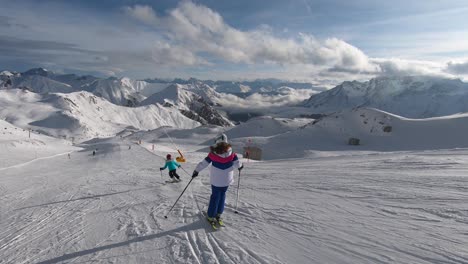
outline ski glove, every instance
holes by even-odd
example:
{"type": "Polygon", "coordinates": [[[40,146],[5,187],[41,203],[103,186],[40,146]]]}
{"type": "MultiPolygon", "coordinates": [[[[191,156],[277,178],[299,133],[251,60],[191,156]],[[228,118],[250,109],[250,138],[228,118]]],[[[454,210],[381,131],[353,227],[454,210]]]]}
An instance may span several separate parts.
{"type": "Polygon", "coordinates": [[[181,165],[179,165],[178,168],[181,168],[181,165]]]}
{"type": "Polygon", "coordinates": [[[164,168],[160,168],[160,171],[164,170],[164,168]]]}
{"type": "Polygon", "coordinates": [[[198,172],[196,171],[194,171],[192,175],[192,178],[194,178],[198,176],[198,172]]]}
{"type": "Polygon", "coordinates": [[[243,164],[242,166],[237,169],[240,171],[244,168],[243,164]]]}

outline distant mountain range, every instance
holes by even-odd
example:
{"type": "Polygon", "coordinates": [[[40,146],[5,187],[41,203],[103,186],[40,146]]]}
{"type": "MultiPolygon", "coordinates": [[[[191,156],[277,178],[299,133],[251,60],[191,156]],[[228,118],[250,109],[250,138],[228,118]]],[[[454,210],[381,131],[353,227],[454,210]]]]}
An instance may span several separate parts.
{"type": "Polygon", "coordinates": [[[100,78],[88,75],[80,76],[73,74],[58,74],[42,68],[35,68],[22,73],[7,71],[0,72],[0,118],[22,128],[31,128],[53,136],[72,136],[85,138],[111,136],[123,130],[152,130],[164,126],[171,126],[175,128],[191,128],[203,125],[211,125],[226,127],[234,125],[234,121],[229,119],[222,104],[232,101],[239,105],[247,99],[252,107],[252,100],[261,100],[266,97],[272,107],[263,108],[262,112],[245,107],[245,112],[236,112],[247,119],[255,116],[269,114],[275,117],[307,117],[316,118],[344,110],[366,107],[374,108],[408,118],[423,118],[443,116],[468,112],[468,84],[458,80],[424,76],[380,77],[364,82],[352,81],[343,83],[332,89],[315,94],[300,104],[293,107],[283,105],[277,108],[271,103],[276,96],[283,93],[280,101],[284,99],[284,90],[305,89],[312,89],[312,84],[288,82],[273,79],[242,82],[188,80],[176,79],[171,81],[159,79],[135,80],[127,78],[100,78]]]}
{"type": "Polygon", "coordinates": [[[184,115],[202,124],[208,124],[222,126],[229,126],[234,124],[217,109],[215,101],[221,97],[220,93],[230,93],[245,96],[255,93],[273,93],[284,86],[309,89],[313,86],[308,83],[285,82],[273,79],[241,82],[219,81],[203,81],[192,78],[187,80],[175,79],[171,81],[160,79],[132,80],[128,78],[100,78],[88,75],[80,76],[73,74],[58,74],[43,68],[34,68],[22,73],[4,71],[0,73],[0,87],[7,88],[19,88],[40,94],[59,93],[70,93],[86,91],[117,105],[129,107],[145,106],[158,103],[167,107],[175,107],[184,115]]]}
{"type": "Polygon", "coordinates": [[[301,82],[289,82],[281,80],[275,79],[259,79],[252,81],[220,81],[204,80],[200,80],[193,78],[186,80],[177,78],[173,80],[151,79],[145,79],[146,82],[153,83],[167,83],[188,84],[192,84],[201,82],[214,88],[218,92],[222,93],[241,94],[266,93],[273,92],[282,87],[289,87],[297,89],[303,89],[326,90],[325,88],[314,87],[311,83],[301,82]]]}
{"type": "Polygon", "coordinates": [[[345,82],[332,89],[314,95],[301,105],[310,108],[313,113],[329,113],[351,108],[362,107],[371,107],[409,118],[424,118],[449,115],[459,113],[468,112],[468,83],[465,83],[458,79],[451,79],[423,76],[407,76],[403,77],[380,77],[364,82],[353,81],[349,82],[345,82]]]}

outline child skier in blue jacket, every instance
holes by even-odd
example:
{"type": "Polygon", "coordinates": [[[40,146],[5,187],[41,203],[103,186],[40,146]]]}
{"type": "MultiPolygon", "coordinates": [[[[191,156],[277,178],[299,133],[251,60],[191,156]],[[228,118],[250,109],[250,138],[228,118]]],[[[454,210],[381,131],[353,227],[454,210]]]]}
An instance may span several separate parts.
{"type": "Polygon", "coordinates": [[[181,167],[182,166],[175,161],[171,159],[171,155],[167,153],[165,166],[160,168],[161,171],[167,168],[168,168],[169,172],[169,175],[173,182],[180,181],[181,181],[180,176],[177,174],[176,169],[181,167]],[[174,178],[175,176],[175,180],[174,178]]]}

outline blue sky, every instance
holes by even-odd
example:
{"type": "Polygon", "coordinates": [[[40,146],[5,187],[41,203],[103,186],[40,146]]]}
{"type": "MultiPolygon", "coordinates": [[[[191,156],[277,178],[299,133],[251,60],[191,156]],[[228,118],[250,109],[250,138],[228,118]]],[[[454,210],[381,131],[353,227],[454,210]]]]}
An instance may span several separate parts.
{"type": "Polygon", "coordinates": [[[357,79],[367,79],[380,75],[409,74],[425,74],[466,78],[468,73],[468,2],[452,0],[444,1],[427,0],[409,1],[396,0],[390,1],[357,0],[353,1],[323,0],[215,1],[134,0],[92,1],[59,0],[13,1],[0,1],[0,68],[20,71],[39,66],[61,72],[89,73],[105,76],[128,76],[134,78],[159,77],[168,78],[172,77],[233,80],[277,77],[283,79],[315,82],[319,85],[332,85],[344,80],[357,79]]]}

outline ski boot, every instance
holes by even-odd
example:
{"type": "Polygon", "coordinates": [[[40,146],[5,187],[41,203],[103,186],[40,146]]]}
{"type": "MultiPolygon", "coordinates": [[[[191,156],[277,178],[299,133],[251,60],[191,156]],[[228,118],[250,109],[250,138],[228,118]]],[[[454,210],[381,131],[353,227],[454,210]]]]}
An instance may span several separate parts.
{"type": "Polygon", "coordinates": [[[224,227],[225,226],[223,220],[221,216],[221,214],[217,214],[216,219],[217,222],[220,227],[224,227]]]}
{"type": "Polygon", "coordinates": [[[207,220],[210,224],[214,230],[217,230],[217,222],[216,218],[210,217],[205,218],[207,219],[207,220]]]}

